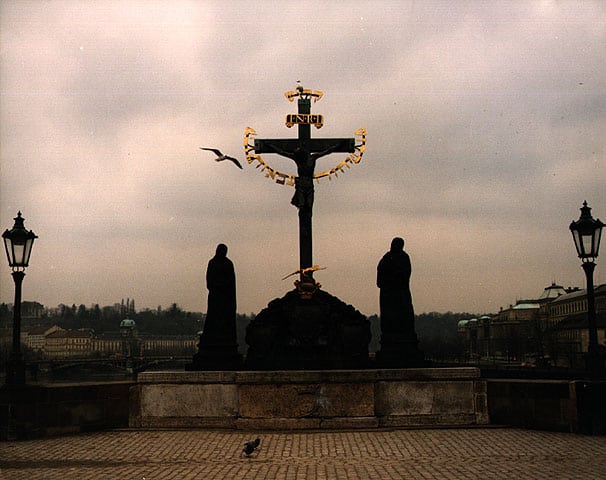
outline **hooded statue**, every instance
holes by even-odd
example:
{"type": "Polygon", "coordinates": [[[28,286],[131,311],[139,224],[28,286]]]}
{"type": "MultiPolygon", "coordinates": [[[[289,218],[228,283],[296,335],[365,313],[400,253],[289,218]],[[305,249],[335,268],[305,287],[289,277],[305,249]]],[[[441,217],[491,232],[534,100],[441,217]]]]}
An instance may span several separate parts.
{"type": "Polygon", "coordinates": [[[377,267],[377,285],[380,290],[380,307],[381,329],[383,336],[396,333],[403,334],[412,338],[416,338],[414,323],[414,312],[409,283],[411,275],[411,262],[407,253],[403,250],[405,242],[402,238],[397,237],[392,240],[390,251],[383,256],[377,267]]]}
{"type": "Polygon", "coordinates": [[[236,316],[236,287],[234,266],[232,262],[227,256],[227,246],[220,243],[217,247],[215,256],[209,261],[206,274],[206,281],[208,292],[208,304],[203,336],[205,341],[231,344],[236,342],[236,330],[235,326],[236,316]]]}

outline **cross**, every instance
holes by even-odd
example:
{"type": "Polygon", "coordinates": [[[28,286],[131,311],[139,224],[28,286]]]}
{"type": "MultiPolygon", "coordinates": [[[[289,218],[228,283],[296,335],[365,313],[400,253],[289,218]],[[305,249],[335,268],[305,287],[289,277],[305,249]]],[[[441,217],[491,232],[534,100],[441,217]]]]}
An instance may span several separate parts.
{"type": "MultiPolygon", "coordinates": [[[[314,171],[317,159],[335,152],[344,152],[353,153],[355,149],[355,138],[327,138],[311,139],[311,124],[316,123],[321,116],[311,114],[311,98],[318,95],[310,90],[306,90],[299,86],[295,92],[287,92],[287,98],[292,101],[293,97],[298,97],[298,115],[289,115],[289,122],[298,123],[298,139],[255,139],[254,147],[255,153],[274,153],[289,158],[295,162],[297,166],[298,176],[295,180],[295,193],[290,203],[298,208],[299,226],[299,261],[301,273],[301,281],[305,280],[303,270],[312,267],[312,214],[314,198],[314,171]]],[[[311,272],[306,275],[311,278],[311,272]]]]}

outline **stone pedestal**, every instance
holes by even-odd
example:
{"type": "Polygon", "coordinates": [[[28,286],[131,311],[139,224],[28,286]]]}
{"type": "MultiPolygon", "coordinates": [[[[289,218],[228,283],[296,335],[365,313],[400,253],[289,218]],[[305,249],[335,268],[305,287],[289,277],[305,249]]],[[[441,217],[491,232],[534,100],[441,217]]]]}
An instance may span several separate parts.
{"type": "Polygon", "coordinates": [[[410,427],[467,426],[488,424],[486,382],[480,378],[479,368],[450,368],[444,369],[424,368],[420,369],[293,371],[142,372],[138,385],[131,390],[131,414],[129,422],[131,427],[266,429],[278,430],[303,429],[361,429],[406,426],[410,427]]]}

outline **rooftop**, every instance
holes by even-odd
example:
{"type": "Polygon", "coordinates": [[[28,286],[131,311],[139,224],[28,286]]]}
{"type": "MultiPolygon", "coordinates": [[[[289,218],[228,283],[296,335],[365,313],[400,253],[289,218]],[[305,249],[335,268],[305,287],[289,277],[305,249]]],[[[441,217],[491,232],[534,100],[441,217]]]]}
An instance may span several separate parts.
{"type": "MultiPolygon", "coordinates": [[[[576,290],[566,294],[562,295],[555,299],[552,303],[554,304],[558,302],[565,302],[570,301],[576,298],[585,297],[586,295],[586,289],[579,289],[581,290],[576,290]]],[[[599,296],[606,295],[606,284],[602,284],[594,287],[594,295],[599,296]]]]}
{"type": "Polygon", "coordinates": [[[93,333],[88,330],[59,330],[48,335],[47,338],[91,338],[93,333]]]}
{"type": "Polygon", "coordinates": [[[546,287],[543,292],[539,298],[539,300],[554,299],[562,295],[566,294],[566,290],[562,286],[554,284],[556,283],[554,281],[550,286],[546,287]]]}

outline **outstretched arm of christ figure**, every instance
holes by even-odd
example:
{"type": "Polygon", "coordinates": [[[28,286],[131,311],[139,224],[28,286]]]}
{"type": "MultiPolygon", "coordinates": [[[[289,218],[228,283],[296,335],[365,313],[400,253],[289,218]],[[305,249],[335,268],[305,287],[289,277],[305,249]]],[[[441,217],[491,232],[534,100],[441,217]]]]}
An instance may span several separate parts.
{"type": "Polygon", "coordinates": [[[328,148],[323,151],[311,155],[312,160],[317,160],[317,159],[330,154],[337,150],[340,146],[341,148],[341,143],[338,143],[328,148]]]}
{"type": "Polygon", "coordinates": [[[280,149],[277,145],[271,143],[267,143],[266,146],[269,146],[276,154],[289,158],[293,160],[296,160],[294,152],[291,152],[280,149]]]}
{"type": "Polygon", "coordinates": [[[280,148],[277,145],[270,143],[265,144],[270,147],[274,153],[278,154],[296,161],[300,159],[301,154],[305,154],[309,159],[316,160],[324,156],[328,155],[332,153],[341,147],[340,142],[320,152],[315,153],[311,154],[306,150],[304,148],[300,147],[294,152],[284,150],[280,148]]]}

